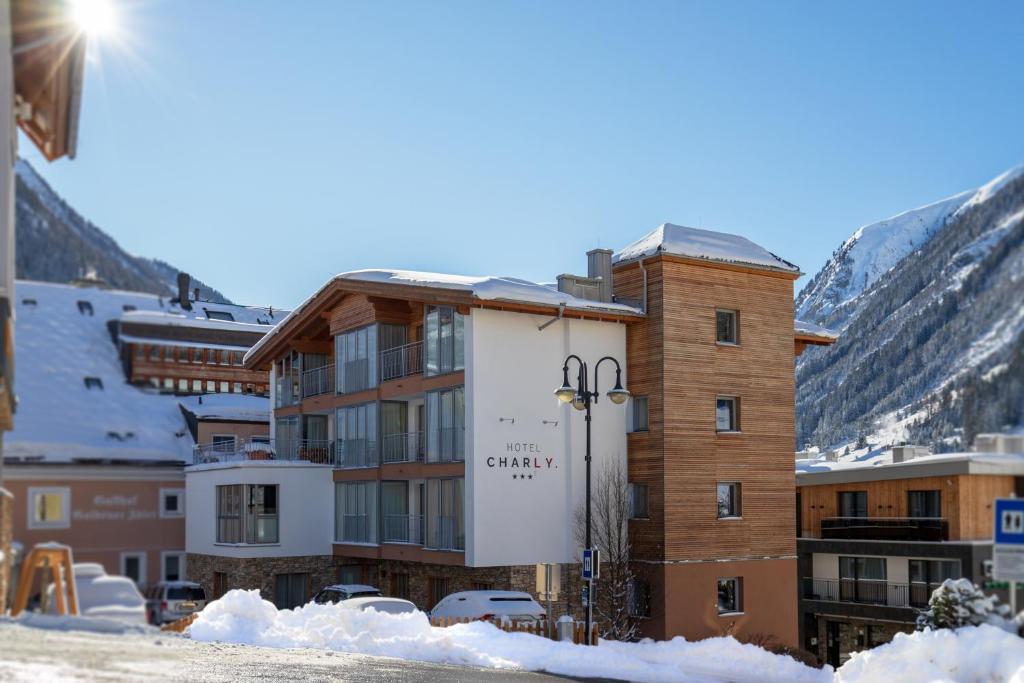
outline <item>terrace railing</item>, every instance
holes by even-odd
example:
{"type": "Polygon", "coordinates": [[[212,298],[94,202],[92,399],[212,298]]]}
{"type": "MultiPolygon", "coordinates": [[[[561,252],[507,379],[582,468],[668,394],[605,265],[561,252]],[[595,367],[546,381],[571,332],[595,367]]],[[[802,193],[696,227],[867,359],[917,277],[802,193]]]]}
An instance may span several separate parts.
{"type": "Polygon", "coordinates": [[[948,522],[945,518],[901,517],[830,517],[821,520],[821,535],[823,539],[899,540],[910,541],[949,541],[949,531],[948,522]]]}
{"type": "Polygon", "coordinates": [[[225,462],[256,461],[263,460],[288,461],[303,461],[328,466],[334,465],[333,444],[327,440],[276,441],[265,439],[236,440],[235,444],[216,443],[198,444],[193,447],[193,464],[202,464],[225,462]]]}
{"type": "Polygon", "coordinates": [[[424,538],[424,515],[396,514],[384,514],[383,519],[382,541],[388,543],[408,543],[422,546],[424,538]]]}
{"type": "Polygon", "coordinates": [[[883,580],[859,579],[822,579],[809,577],[803,579],[803,598],[831,602],[863,604],[902,608],[926,606],[932,591],[940,584],[915,582],[910,584],[894,583],[883,580]]]}
{"type": "Polygon", "coordinates": [[[423,372],[423,341],[417,341],[380,352],[380,364],[381,382],[423,372]]]}
{"type": "Polygon", "coordinates": [[[335,368],[334,364],[329,364],[322,367],[306,370],[302,374],[302,396],[305,398],[326,394],[334,393],[335,389],[335,368]]]}
{"type": "Polygon", "coordinates": [[[423,461],[425,454],[425,447],[424,432],[420,431],[383,435],[381,443],[381,454],[383,463],[395,463],[423,461]]]}
{"type": "Polygon", "coordinates": [[[351,468],[374,467],[379,464],[377,448],[377,443],[374,439],[362,438],[338,439],[336,447],[336,466],[340,468],[351,468]]]}

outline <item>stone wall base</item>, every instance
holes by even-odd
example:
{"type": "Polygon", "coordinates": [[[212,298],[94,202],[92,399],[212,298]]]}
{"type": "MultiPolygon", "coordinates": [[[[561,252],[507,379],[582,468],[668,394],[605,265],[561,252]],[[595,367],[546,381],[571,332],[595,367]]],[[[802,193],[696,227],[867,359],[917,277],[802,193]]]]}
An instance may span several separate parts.
{"type": "Polygon", "coordinates": [[[890,642],[897,633],[912,633],[915,629],[914,625],[852,618],[831,618],[820,616],[817,619],[818,633],[817,649],[815,652],[821,661],[828,663],[828,622],[838,623],[839,638],[838,638],[840,665],[846,661],[851,653],[868,649],[890,642]]]}

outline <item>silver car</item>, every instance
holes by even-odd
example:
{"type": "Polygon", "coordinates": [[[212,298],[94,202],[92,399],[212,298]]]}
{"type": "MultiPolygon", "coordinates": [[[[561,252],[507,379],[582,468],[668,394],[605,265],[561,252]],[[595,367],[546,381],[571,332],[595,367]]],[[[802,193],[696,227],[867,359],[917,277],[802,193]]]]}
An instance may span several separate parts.
{"type": "Polygon", "coordinates": [[[200,584],[187,581],[166,581],[154,585],[146,590],[147,607],[150,623],[158,625],[172,622],[202,610],[205,606],[207,601],[204,589],[200,584]]]}

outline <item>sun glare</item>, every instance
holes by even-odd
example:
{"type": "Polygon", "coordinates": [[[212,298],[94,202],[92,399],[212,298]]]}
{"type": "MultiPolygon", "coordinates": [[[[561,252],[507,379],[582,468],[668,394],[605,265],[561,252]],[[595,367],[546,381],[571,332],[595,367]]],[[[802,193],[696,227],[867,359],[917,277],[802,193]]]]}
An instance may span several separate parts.
{"type": "Polygon", "coordinates": [[[71,5],[73,20],[80,29],[88,34],[98,36],[112,33],[116,27],[116,17],[111,0],[72,0],[71,5]]]}

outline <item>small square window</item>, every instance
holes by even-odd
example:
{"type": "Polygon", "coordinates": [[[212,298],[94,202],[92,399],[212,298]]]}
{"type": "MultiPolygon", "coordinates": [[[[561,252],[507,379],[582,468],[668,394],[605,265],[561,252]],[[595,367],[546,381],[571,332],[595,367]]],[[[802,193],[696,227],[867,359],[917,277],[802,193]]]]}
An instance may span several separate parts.
{"type": "Polygon", "coordinates": [[[632,410],[631,415],[631,432],[644,432],[648,431],[649,425],[649,419],[648,396],[632,396],[631,399],[632,410]]]}
{"type": "Polygon", "coordinates": [[[70,528],[70,489],[66,487],[54,487],[38,488],[30,487],[27,494],[28,504],[28,529],[63,529],[70,528]]]}
{"type": "Polygon", "coordinates": [[[232,386],[232,392],[235,393],[242,393],[242,383],[238,382],[234,382],[232,386]]]}
{"type": "Polygon", "coordinates": [[[229,321],[234,321],[233,315],[229,312],[212,310],[204,308],[208,319],[212,320],[229,321]]]}
{"type": "Polygon", "coordinates": [[[203,363],[203,350],[198,348],[192,348],[191,351],[191,356],[192,362],[197,363],[203,363]]]}
{"type": "Polygon", "coordinates": [[[78,311],[79,309],[80,314],[85,315],[94,316],[94,310],[91,302],[84,300],[79,300],[77,303],[78,311]]]}
{"type": "Polygon", "coordinates": [[[131,551],[127,552],[122,552],[120,556],[120,564],[121,574],[131,579],[138,585],[145,583],[147,578],[146,563],[146,553],[141,551],[131,551]]]}
{"type": "Polygon", "coordinates": [[[149,347],[148,355],[151,361],[159,361],[161,356],[161,347],[153,345],[149,347]]]}
{"type": "Polygon", "coordinates": [[[716,311],[716,342],[722,344],[730,344],[735,345],[739,343],[738,324],[738,312],[734,310],[726,310],[720,309],[716,311]]]}
{"type": "Polygon", "coordinates": [[[161,577],[162,581],[182,581],[186,579],[185,574],[186,556],[184,552],[170,552],[166,551],[161,553],[162,557],[161,577]]]}
{"type": "Polygon", "coordinates": [[[215,393],[217,384],[215,380],[206,380],[206,393],[215,393]]]}
{"type": "Polygon", "coordinates": [[[631,483],[628,485],[629,491],[629,506],[631,519],[647,519],[649,516],[648,501],[648,485],[643,483],[631,483]]]}
{"type": "Polygon", "coordinates": [[[230,383],[227,381],[220,381],[218,391],[221,393],[230,393],[230,383]]]}
{"type": "Polygon", "coordinates": [[[176,518],[185,516],[185,489],[160,489],[160,518],[176,518]]]}
{"type": "Polygon", "coordinates": [[[192,393],[202,393],[203,389],[203,381],[200,379],[194,379],[192,382],[192,393]]]}
{"type": "Polygon", "coordinates": [[[721,578],[717,580],[718,606],[718,614],[725,614],[742,613],[742,578],[721,578]]]}
{"type": "Polygon", "coordinates": [[[84,384],[87,389],[94,390],[103,390],[103,384],[101,379],[97,377],[84,377],[84,384]]]}
{"type": "Polygon", "coordinates": [[[122,308],[124,312],[129,312],[137,310],[137,306],[130,304],[124,304],[123,303],[122,308]]]}
{"type": "Polygon", "coordinates": [[[739,431],[739,418],[738,413],[739,403],[739,399],[735,397],[718,396],[716,403],[716,431],[721,432],[732,432],[739,431]]]}
{"type": "Polygon", "coordinates": [[[741,484],[732,482],[717,483],[717,500],[718,518],[738,518],[742,516],[741,503],[741,484]]]}
{"type": "Polygon", "coordinates": [[[179,378],[178,383],[178,390],[183,393],[188,392],[188,380],[183,378],[179,378]]]}

